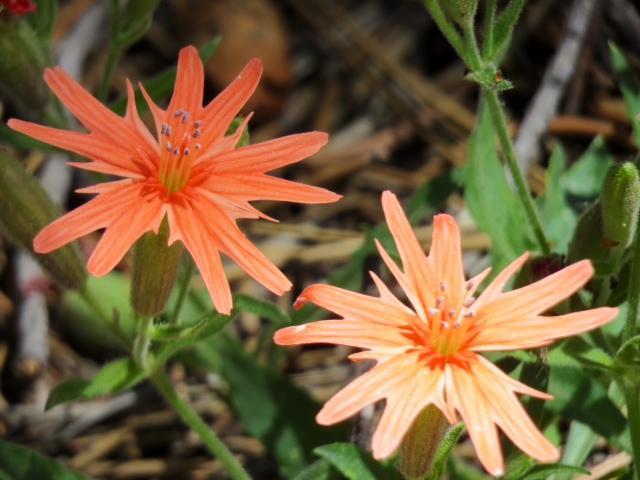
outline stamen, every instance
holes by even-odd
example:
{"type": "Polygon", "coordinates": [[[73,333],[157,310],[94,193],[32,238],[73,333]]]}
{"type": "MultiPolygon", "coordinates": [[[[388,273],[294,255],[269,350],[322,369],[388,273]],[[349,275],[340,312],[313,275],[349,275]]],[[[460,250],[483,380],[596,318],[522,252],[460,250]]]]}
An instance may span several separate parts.
{"type": "Polygon", "coordinates": [[[168,127],[168,124],[164,123],[161,126],[161,130],[160,132],[163,136],[166,132],[168,127]]]}
{"type": "Polygon", "coordinates": [[[431,316],[436,316],[440,314],[440,310],[432,307],[428,309],[428,314],[431,316]]]}
{"type": "Polygon", "coordinates": [[[185,148],[183,151],[183,155],[188,156],[189,156],[190,152],[190,149],[189,148],[185,148]]]}
{"type": "Polygon", "coordinates": [[[202,127],[202,121],[200,120],[196,120],[194,123],[194,127],[197,131],[198,130],[202,127]]]}
{"type": "Polygon", "coordinates": [[[166,146],[167,150],[170,151],[173,149],[173,146],[171,142],[169,141],[167,141],[166,146]]]}
{"type": "Polygon", "coordinates": [[[197,143],[193,146],[198,150],[202,149],[201,144],[197,143]]]}
{"type": "Polygon", "coordinates": [[[452,319],[456,316],[457,313],[455,309],[449,309],[448,314],[449,318],[452,319]]]}
{"type": "Polygon", "coordinates": [[[445,321],[441,322],[443,328],[445,329],[449,329],[451,327],[449,323],[445,321]]]}
{"type": "Polygon", "coordinates": [[[446,292],[447,288],[447,286],[445,282],[440,282],[439,287],[442,293],[446,292]]]}
{"type": "Polygon", "coordinates": [[[173,154],[177,156],[179,155],[179,150],[180,149],[176,148],[173,150],[173,154]]]}
{"type": "Polygon", "coordinates": [[[185,113],[183,109],[179,109],[173,114],[174,118],[177,118],[181,116],[185,113]]]}
{"type": "Polygon", "coordinates": [[[465,288],[468,291],[470,291],[474,286],[473,282],[470,281],[466,283],[465,288]]]}
{"type": "Polygon", "coordinates": [[[182,122],[183,124],[187,123],[190,117],[190,116],[189,112],[185,112],[183,115],[182,122]]]}
{"type": "Polygon", "coordinates": [[[472,311],[468,311],[464,313],[463,317],[466,318],[470,318],[475,317],[475,312],[472,311]]]}
{"type": "Polygon", "coordinates": [[[193,134],[193,138],[198,138],[201,134],[201,132],[197,127],[193,134]]]}
{"type": "Polygon", "coordinates": [[[166,127],[165,133],[167,137],[170,137],[172,133],[172,129],[170,125],[166,125],[167,129],[166,127]]]}
{"type": "Polygon", "coordinates": [[[436,300],[436,308],[441,308],[444,303],[444,297],[437,297],[436,300]]]}
{"type": "Polygon", "coordinates": [[[469,307],[475,302],[476,298],[472,296],[471,296],[465,300],[463,305],[467,308],[469,307]]]}

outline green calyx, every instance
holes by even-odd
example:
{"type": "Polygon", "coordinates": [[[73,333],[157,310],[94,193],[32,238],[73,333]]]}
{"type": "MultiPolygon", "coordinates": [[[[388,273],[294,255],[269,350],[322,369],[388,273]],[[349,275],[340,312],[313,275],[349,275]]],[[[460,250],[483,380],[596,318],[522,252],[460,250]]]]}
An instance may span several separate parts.
{"type": "MultiPolygon", "coordinates": [[[[5,152],[0,151],[0,229],[10,240],[33,253],[32,242],[37,233],[59,216],[60,212],[35,177],[27,172],[19,162],[11,157],[5,152]]],[[[46,271],[59,283],[66,288],[79,289],[83,287],[87,276],[81,256],[77,245],[71,244],[56,250],[48,254],[33,254],[46,271]]]]}
{"type": "Polygon", "coordinates": [[[138,315],[145,316],[155,316],[163,311],[168,300],[176,280],[178,269],[183,248],[179,242],[168,247],[169,229],[168,223],[165,217],[157,234],[149,232],[139,239],[134,248],[134,261],[131,297],[132,306],[138,315]]]}

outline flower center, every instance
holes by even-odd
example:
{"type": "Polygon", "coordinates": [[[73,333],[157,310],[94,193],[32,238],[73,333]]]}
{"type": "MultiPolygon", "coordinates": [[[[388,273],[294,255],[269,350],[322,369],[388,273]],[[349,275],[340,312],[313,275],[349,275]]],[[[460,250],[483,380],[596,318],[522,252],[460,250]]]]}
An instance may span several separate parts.
{"type": "Polygon", "coordinates": [[[201,145],[197,140],[202,134],[202,121],[192,119],[190,113],[183,109],[179,109],[168,116],[168,121],[161,125],[159,144],[161,148],[160,161],[159,180],[167,189],[168,193],[174,193],[183,188],[188,182],[193,164],[201,145]]]}
{"type": "Polygon", "coordinates": [[[436,301],[435,305],[426,311],[429,325],[428,342],[433,349],[445,357],[450,357],[455,355],[463,348],[468,336],[469,329],[473,324],[473,318],[475,314],[470,308],[476,298],[470,295],[471,284],[467,284],[467,293],[461,305],[452,305],[447,294],[447,283],[441,282],[439,286],[440,295],[436,297],[436,301]]]}

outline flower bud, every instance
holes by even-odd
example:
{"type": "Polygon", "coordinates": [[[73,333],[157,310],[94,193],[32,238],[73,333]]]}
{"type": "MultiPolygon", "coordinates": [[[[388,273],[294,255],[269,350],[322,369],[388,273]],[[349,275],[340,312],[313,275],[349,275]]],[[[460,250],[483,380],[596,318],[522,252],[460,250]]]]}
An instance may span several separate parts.
{"type": "Polygon", "coordinates": [[[635,165],[629,161],[625,163],[611,166],[608,171],[603,185],[603,189],[600,196],[601,200],[603,217],[603,231],[605,240],[612,248],[617,247],[624,249],[630,244],[635,232],[638,220],[638,215],[640,207],[640,176],[635,165]]]}
{"type": "Polygon", "coordinates": [[[0,95],[9,100],[23,113],[27,115],[43,110],[49,102],[49,91],[43,80],[43,72],[47,63],[47,53],[32,27],[26,21],[15,18],[0,16],[0,79],[0,95]]]}
{"type": "Polygon", "coordinates": [[[423,479],[430,473],[437,453],[449,423],[439,409],[431,403],[419,414],[406,434],[400,446],[400,455],[399,468],[404,477],[408,479],[423,479]]]}
{"type": "Polygon", "coordinates": [[[473,20],[476,14],[478,4],[477,0],[443,0],[441,3],[442,8],[453,21],[459,24],[466,23],[473,20]]]}
{"type": "MultiPolygon", "coordinates": [[[[54,204],[35,177],[24,170],[21,164],[4,152],[0,151],[0,230],[15,243],[33,253],[32,244],[33,239],[40,230],[60,216],[59,210],[54,204]]],[[[68,245],[48,254],[34,254],[38,261],[49,274],[64,287],[75,289],[79,289],[84,286],[86,279],[86,272],[77,245],[68,245]]]]}
{"type": "Polygon", "coordinates": [[[168,300],[176,280],[179,265],[182,252],[182,244],[177,242],[168,247],[169,228],[166,218],[162,223],[158,233],[148,232],[137,241],[134,250],[134,261],[131,299],[133,308],[141,316],[155,316],[162,312],[168,300]]]}
{"type": "Polygon", "coordinates": [[[601,203],[598,199],[580,216],[568,249],[567,264],[571,264],[583,259],[590,259],[596,271],[596,275],[600,275],[609,273],[610,265],[610,246],[608,245],[603,232],[603,219],[601,203]]]}

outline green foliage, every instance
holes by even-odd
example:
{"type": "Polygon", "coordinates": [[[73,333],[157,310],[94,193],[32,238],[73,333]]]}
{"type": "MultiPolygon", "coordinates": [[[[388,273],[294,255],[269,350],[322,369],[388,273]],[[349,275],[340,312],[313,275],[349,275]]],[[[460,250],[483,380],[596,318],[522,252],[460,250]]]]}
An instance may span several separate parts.
{"type": "Polygon", "coordinates": [[[67,469],[60,463],[45,457],[29,449],[0,439],[0,479],[5,480],[87,480],[89,478],[67,469]]]}
{"type": "Polygon", "coordinates": [[[495,61],[503,57],[511,41],[512,34],[525,4],[525,0],[510,0],[509,4],[507,5],[497,18],[494,25],[493,44],[488,51],[490,59],[495,61]]]}
{"type": "Polygon", "coordinates": [[[545,480],[556,474],[587,474],[590,472],[583,468],[559,464],[543,465],[536,465],[535,461],[529,457],[523,455],[519,455],[509,463],[506,473],[502,478],[504,480],[545,480]]]}
{"type": "Polygon", "coordinates": [[[360,450],[354,443],[344,443],[340,442],[318,447],[314,449],[314,453],[325,459],[349,480],[402,479],[401,475],[392,467],[383,465],[375,461],[370,454],[360,450]]]}
{"type": "Polygon", "coordinates": [[[640,176],[636,167],[632,162],[623,162],[625,163],[612,165],[607,173],[600,198],[603,212],[603,232],[608,242],[614,246],[621,249],[628,247],[634,237],[638,219],[638,213],[640,209],[640,176]]]}
{"type": "Polygon", "coordinates": [[[299,473],[293,480],[337,480],[341,478],[340,476],[327,460],[323,459],[314,462],[299,473]]]}
{"type": "Polygon", "coordinates": [[[611,41],[609,45],[613,68],[625,101],[627,112],[633,128],[635,143],[640,148],[640,85],[622,51],[611,41]]]}
{"type": "Polygon", "coordinates": [[[638,372],[640,368],[640,335],[637,335],[628,340],[621,346],[614,359],[616,366],[623,370],[630,378],[634,382],[640,383],[640,378],[638,378],[638,372]]]}
{"type": "Polygon", "coordinates": [[[504,169],[498,156],[494,130],[489,109],[481,106],[478,122],[470,140],[469,153],[469,162],[464,172],[466,203],[475,221],[480,229],[490,235],[492,242],[491,257],[497,271],[526,250],[532,249],[532,242],[530,238],[528,224],[520,203],[508,184],[504,169]]]}
{"type": "Polygon", "coordinates": [[[458,424],[448,430],[441,442],[436,454],[431,470],[431,472],[427,478],[427,480],[437,480],[441,479],[445,472],[446,465],[453,448],[456,444],[460,436],[464,430],[464,424],[458,424]]]}
{"type": "Polygon", "coordinates": [[[237,294],[233,297],[234,303],[234,309],[239,312],[244,311],[248,312],[269,320],[279,327],[291,324],[291,317],[271,302],[254,298],[247,295],[237,294]]]}
{"type": "Polygon", "coordinates": [[[607,171],[613,162],[613,158],[607,149],[604,141],[602,137],[596,137],[587,150],[566,172],[563,176],[562,181],[563,188],[570,194],[575,196],[589,199],[594,198],[600,193],[607,171]]]}
{"type": "Polygon", "coordinates": [[[57,17],[58,7],[58,0],[33,0],[37,6],[37,10],[26,17],[28,21],[36,33],[40,38],[43,45],[48,46],[50,42],[53,29],[57,17]]]}
{"type": "Polygon", "coordinates": [[[80,399],[91,399],[102,396],[111,395],[129,389],[144,379],[146,375],[137,367],[131,359],[124,358],[113,361],[104,366],[91,380],[75,379],[68,380],[58,385],[50,392],[45,409],[49,409],[63,403],[80,399]]]}
{"type": "Polygon", "coordinates": [[[160,0],[136,0],[134,1],[128,1],[121,12],[117,12],[118,18],[111,21],[117,21],[117,28],[114,29],[112,40],[122,48],[125,48],[134,43],[144,34],[151,24],[152,18],[155,10],[160,0]]]}

